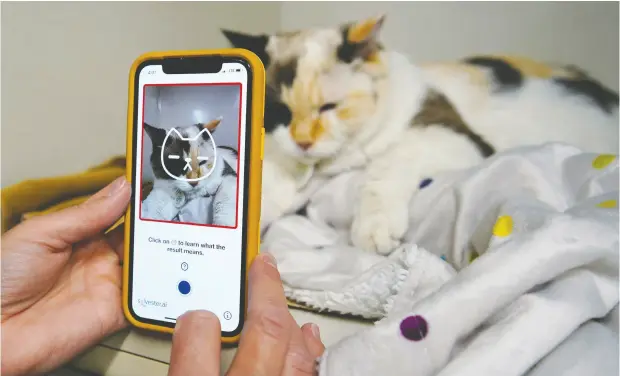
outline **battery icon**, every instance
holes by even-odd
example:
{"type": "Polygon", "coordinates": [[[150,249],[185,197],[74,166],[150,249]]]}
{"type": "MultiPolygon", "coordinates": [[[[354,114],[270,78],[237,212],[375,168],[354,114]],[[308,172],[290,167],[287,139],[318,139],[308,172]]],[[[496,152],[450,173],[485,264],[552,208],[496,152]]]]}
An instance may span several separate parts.
{"type": "Polygon", "coordinates": [[[240,72],[242,70],[240,69],[236,69],[236,72],[240,72]]]}

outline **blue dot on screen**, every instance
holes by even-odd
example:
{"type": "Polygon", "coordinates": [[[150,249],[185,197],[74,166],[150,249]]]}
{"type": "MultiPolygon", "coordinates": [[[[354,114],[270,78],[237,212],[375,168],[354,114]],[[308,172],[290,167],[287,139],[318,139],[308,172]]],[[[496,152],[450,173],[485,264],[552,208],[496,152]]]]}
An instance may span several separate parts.
{"type": "Polygon", "coordinates": [[[181,281],[178,285],[178,289],[181,294],[186,295],[191,291],[191,287],[189,283],[186,281],[181,281]]]}
{"type": "Polygon", "coordinates": [[[426,178],[421,181],[419,185],[419,188],[422,189],[426,187],[432,183],[433,181],[434,180],[430,178],[426,178]]]}

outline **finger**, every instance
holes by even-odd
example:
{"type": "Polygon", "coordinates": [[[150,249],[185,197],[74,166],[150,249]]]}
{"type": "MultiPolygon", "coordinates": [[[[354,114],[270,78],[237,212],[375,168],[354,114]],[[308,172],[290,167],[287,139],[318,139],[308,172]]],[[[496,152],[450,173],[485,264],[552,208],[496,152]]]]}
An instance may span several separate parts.
{"type": "Polygon", "coordinates": [[[324,353],[325,347],[321,339],[320,335],[320,331],[318,325],[311,323],[306,323],[301,328],[305,341],[306,346],[311,355],[314,359],[319,358],[324,353]]]}
{"type": "Polygon", "coordinates": [[[107,241],[110,246],[118,255],[120,260],[123,260],[124,254],[124,227],[122,226],[113,230],[105,235],[107,241]]]}
{"type": "Polygon", "coordinates": [[[314,358],[310,353],[306,345],[304,335],[295,323],[295,327],[292,332],[291,339],[284,366],[282,376],[311,376],[314,374],[315,364],[314,358]]]}
{"type": "Polygon", "coordinates": [[[41,241],[50,242],[49,246],[55,249],[60,249],[101,232],[117,220],[126,210],[131,194],[131,188],[124,177],[120,177],[82,204],[47,215],[37,217],[25,222],[20,230],[27,233],[35,228],[41,241]]]}
{"type": "Polygon", "coordinates": [[[218,376],[220,371],[221,332],[221,328],[219,320],[213,313],[206,311],[190,311],[179,317],[177,321],[173,336],[169,371],[167,376],[218,376]]]}
{"type": "Polygon", "coordinates": [[[273,256],[266,254],[262,254],[254,260],[249,273],[249,291],[248,314],[242,334],[238,350],[230,368],[229,375],[236,376],[252,375],[257,376],[266,376],[281,375],[287,352],[292,329],[295,324],[289,313],[280,277],[273,256]]]}

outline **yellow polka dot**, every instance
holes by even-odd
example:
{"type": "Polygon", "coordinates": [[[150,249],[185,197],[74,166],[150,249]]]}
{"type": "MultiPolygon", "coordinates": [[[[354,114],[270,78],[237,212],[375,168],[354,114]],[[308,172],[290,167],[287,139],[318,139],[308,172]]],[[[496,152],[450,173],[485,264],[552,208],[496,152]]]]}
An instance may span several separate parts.
{"type": "Polygon", "coordinates": [[[602,169],[606,167],[615,160],[616,156],[615,155],[607,154],[603,154],[598,156],[594,159],[592,163],[592,167],[596,169],[602,169]]]}
{"type": "Polygon", "coordinates": [[[498,237],[505,237],[511,234],[513,230],[513,220],[511,216],[505,215],[504,216],[500,216],[494,226],[493,230],[493,234],[498,237]]]}
{"type": "Polygon", "coordinates": [[[610,209],[618,207],[617,206],[617,201],[612,199],[611,200],[607,200],[599,203],[598,205],[597,203],[597,207],[602,208],[610,209]]]}

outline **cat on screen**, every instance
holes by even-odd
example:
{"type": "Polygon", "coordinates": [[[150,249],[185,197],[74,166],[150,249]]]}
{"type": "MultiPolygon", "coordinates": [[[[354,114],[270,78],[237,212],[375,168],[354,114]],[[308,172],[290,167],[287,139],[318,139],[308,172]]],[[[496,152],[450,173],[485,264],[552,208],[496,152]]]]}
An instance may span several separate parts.
{"type": "Polygon", "coordinates": [[[229,147],[215,145],[212,136],[223,119],[219,118],[206,123],[201,123],[184,127],[176,127],[166,130],[144,123],[144,129],[152,143],[152,152],[149,158],[152,166],[154,177],[153,189],[142,202],[142,218],[147,219],[233,227],[236,221],[237,179],[237,164],[238,154],[236,150],[229,147]]]}

